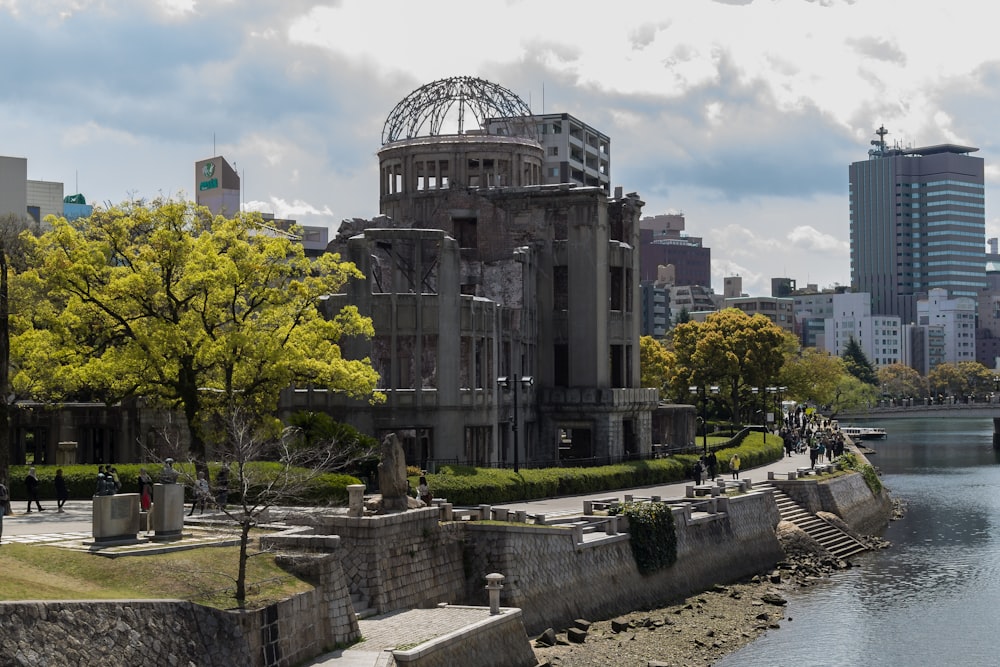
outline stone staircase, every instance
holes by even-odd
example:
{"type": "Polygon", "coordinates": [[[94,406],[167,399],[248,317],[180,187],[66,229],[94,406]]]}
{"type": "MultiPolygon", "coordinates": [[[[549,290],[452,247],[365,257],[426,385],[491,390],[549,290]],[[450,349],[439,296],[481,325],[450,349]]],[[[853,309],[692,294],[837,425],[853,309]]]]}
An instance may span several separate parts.
{"type": "Polygon", "coordinates": [[[771,489],[782,520],[790,521],[804,531],[837,558],[844,559],[869,549],[867,546],[836,526],[805,510],[785,492],[768,483],[755,483],[754,490],[771,489]]]}

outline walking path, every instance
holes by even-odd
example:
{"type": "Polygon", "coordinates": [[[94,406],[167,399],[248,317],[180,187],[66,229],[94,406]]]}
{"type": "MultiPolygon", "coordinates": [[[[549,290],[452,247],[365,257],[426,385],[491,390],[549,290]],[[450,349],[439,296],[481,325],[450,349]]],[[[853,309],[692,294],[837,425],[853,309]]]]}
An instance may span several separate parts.
{"type": "MultiPolygon", "coordinates": [[[[446,607],[431,609],[398,611],[358,621],[364,641],[349,649],[335,651],[308,663],[306,667],[388,667],[391,657],[390,647],[412,647],[429,639],[443,635],[479,621],[489,609],[470,607],[446,607]]],[[[90,501],[69,501],[63,513],[56,512],[54,502],[45,503],[46,511],[29,513],[17,512],[23,501],[13,501],[14,514],[4,518],[2,543],[17,542],[42,544],[91,537],[92,505],[90,501]]],[[[693,484],[691,480],[675,483],[504,504],[496,506],[514,511],[523,510],[531,514],[568,514],[582,512],[583,500],[608,497],[623,498],[626,493],[638,497],[659,496],[663,498],[685,497],[685,487],[693,484]]],[[[793,454],[767,465],[740,471],[740,477],[755,482],[767,481],[769,471],[781,475],[809,465],[809,454],[793,454]]],[[[720,477],[731,478],[731,473],[720,477]]]]}

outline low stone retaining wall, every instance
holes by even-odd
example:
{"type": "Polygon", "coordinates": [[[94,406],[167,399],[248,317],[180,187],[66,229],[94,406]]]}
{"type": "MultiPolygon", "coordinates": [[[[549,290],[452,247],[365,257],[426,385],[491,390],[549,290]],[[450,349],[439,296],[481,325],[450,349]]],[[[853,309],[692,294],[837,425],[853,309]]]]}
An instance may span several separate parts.
{"type": "Polygon", "coordinates": [[[794,500],[811,513],[826,511],[837,515],[855,531],[862,534],[879,534],[887,526],[892,510],[892,503],[888,493],[883,489],[878,495],[872,492],[861,473],[852,472],[827,479],[772,480],[771,484],[786,493],[794,500]]]}
{"type": "MultiPolygon", "coordinates": [[[[80,665],[196,665],[200,667],[285,667],[302,663],[335,647],[359,639],[360,633],[338,557],[334,553],[276,555],[276,560],[287,569],[318,587],[262,609],[246,611],[224,611],[176,600],[13,602],[0,603],[0,663],[31,667],[76,667],[80,665]]],[[[336,548],[336,539],[331,545],[327,536],[327,547],[336,548]]]]}
{"type": "Polygon", "coordinates": [[[770,493],[754,493],[719,500],[719,515],[712,521],[695,520],[687,523],[685,509],[678,507],[674,512],[677,540],[678,561],[671,567],[650,575],[639,574],[628,540],[609,540],[577,545],[568,529],[468,525],[466,570],[470,584],[466,599],[481,603],[484,593],[478,588],[487,572],[500,572],[506,576],[502,598],[504,605],[521,608],[527,633],[535,634],[549,627],[564,627],[578,617],[605,618],[648,606],[654,606],[706,588],[718,582],[756,574],[784,557],[774,531],[779,519],[778,510],[770,493]]]}
{"type": "Polygon", "coordinates": [[[474,665],[478,667],[535,667],[537,661],[528,641],[520,609],[501,609],[499,613],[454,633],[440,637],[409,650],[394,650],[393,655],[397,667],[453,667],[457,665],[474,665]]]}
{"type": "Polygon", "coordinates": [[[49,602],[8,602],[0,604],[0,660],[2,664],[29,667],[77,667],[81,665],[193,665],[204,666],[261,665],[251,655],[247,628],[241,615],[207,608],[183,601],[53,601],[49,602]]]}
{"type": "Polygon", "coordinates": [[[461,524],[440,524],[441,511],[437,506],[391,514],[360,517],[337,515],[299,517],[287,516],[289,522],[308,522],[315,534],[334,534],[340,537],[342,565],[349,589],[363,594],[378,613],[385,613],[399,609],[429,607],[439,603],[454,603],[462,599],[466,580],[463,570],[462,544],[464,535],[461,524]]]}

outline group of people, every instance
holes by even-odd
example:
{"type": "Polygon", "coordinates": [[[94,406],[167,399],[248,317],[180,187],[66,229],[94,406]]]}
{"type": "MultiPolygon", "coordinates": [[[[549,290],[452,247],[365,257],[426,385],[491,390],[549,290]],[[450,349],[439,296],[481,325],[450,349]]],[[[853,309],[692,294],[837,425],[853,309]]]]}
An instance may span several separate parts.
{"type": "Polygon", "coordinates": [[[802,453],[808,451],[810,457],[811,467],[824,460],[831,462],[844,453],[845,441],[843,433],[832,426],[829,420],[814,420],[806,420],[801,427],[790,425],[783,426],[779,433],[782,438],[786,455],[790,457],[794,453],[802,453]]]}
{"type": "MultiPolygon", "coordinates": [[[[192,487],[192,505],[188,515],[192,515],[198,507],[204,513],[206,506],[213,505],[220,509],[226,508],[228,500],[229,471],[227,467],[222,467],[217,475],[216,484],[216,492],[213,496],[205,471],[199,471],[192,487]]],[[[101,465],[98,470],[96,496],[113,495],[121,490],[121,483],[114,467],[101,465]]],[[[140,498],[140,507],[142,511],[148,511],[152,505],[154,480],[144,466],[140,470],[137,481],[140,498]]],[[[161,472],[160,482],[169,484],[177,481],[178,473],[173,467],[173,459],[167,459],[161,472]]],[[[57,488],[59,475],[61,471],[57,473],[57,488]]]]}
{"type": "MultiPolygon", "coordinates": [[[[715,451],[710,451],[702,456],[695,462],[693,469],[693,476],[696,484],[701,484],[704,476],[710,481],[716,480],[718,469],[718,459],[715,451]]],[[[729,461],[729,469],[733,479],[739,479],[739,474],[741,463],[739,455],[734,453],[729,461]]]]}
{"type": "MultiPolygon", "coordinates": [[[[27,498],[26,513],[31,513],[33,503],[38,512],[46,510],[40,504],[40,481],[37,476],[35,467],[31,466],[24,480],[27,498]]],[[[62,469],[58,468],[55,473],[54,482],[58,512],[64,512],[63,506],[69,497],[68,488],[62,469]]],[[[5,511],[9,514],[9,498],[5,503],[5,511]]],[[[7,495],[6,487],[3,493],[7,495]]]]}
{"type": "MultiPolygon", "coordinates": [[[[693,476],[696,484],[701,484],[703,477],[707,477],[710,482],[716,479],[718,471],[718,459],[715,451],[710,451],[702,456],[695,462],[693,469],[693,476]]],[[[739,475],[741,464],[739,454],[735,453],[729,458],[729,469],[733,480],[739,479],[739,475]]]]}

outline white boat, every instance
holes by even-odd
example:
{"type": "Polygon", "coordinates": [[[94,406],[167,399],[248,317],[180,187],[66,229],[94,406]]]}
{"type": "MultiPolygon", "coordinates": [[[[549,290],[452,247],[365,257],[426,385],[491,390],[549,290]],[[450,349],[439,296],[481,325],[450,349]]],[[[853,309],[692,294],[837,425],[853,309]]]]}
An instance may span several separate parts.
{"type": "Polygon", "coordinates": [[[885,429],[880,427],[845,426],[841,426],[840,431],[854,440],[865,440],[884,439],[888,436],[885,429]]]}

